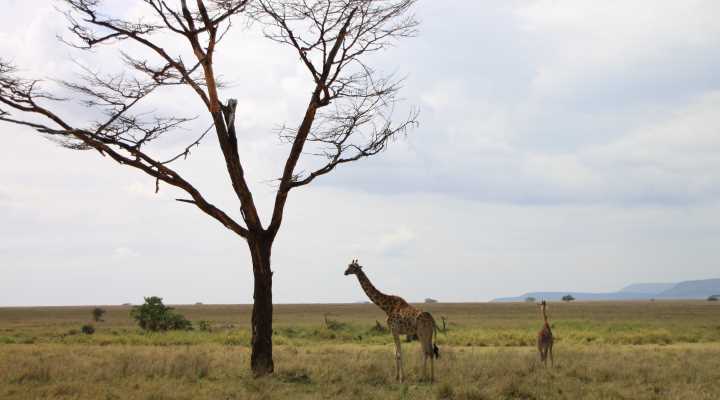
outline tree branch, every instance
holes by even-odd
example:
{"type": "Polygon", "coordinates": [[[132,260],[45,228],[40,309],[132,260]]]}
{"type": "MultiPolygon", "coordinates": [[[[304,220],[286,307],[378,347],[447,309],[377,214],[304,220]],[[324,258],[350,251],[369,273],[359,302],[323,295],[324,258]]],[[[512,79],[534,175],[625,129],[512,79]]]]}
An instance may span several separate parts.
{"type": "Polygon", "coordinates": [[[292,144],[276,193],[273,211],[268,231],[275,235],[281,224],[285,205],[290,189],[310,183],[319,176],[330,172],[338,165],[374,155],[381,151],[393,137],[406,133],[417,121],[417,113],[413,113],[408,119],[393,128],[389,120],[399,83],[388,78],[376,78],[373,70],[367,67],[361,59],[365,54],[383,49],[394,40],[413,35],[418,22],[407,12],[416,0],[350,0],[340,1],[316,0],[256,0],[250,14],[265,26],[265,36],[279,43],[290,46],[298,55],[312,76],[315,86],[298,129],[281,129],[281,137],[292,144]],[[320,146],[320,155],[328,159],[324,165],[304,177],[294,171],[308,143],[320,146]],[[323,110],[332,102],[339,102],[332,111],[323,110]],[[365,143],[357,143],[364,136],[368,138],[365,143]]]}
{"type": "MultiPolygon", "coordinates": [[[[20,113],[43,118],[59,127],[55,128],[38,122],[10,117],[10,112],[4,109],[0,113],[0,120],[17,125],[30,127],[42,133],[65,139],[69,143],[62,143],[67,147],[78,149],[92,148],[109,157],[120,164],[136,168],[155,178],[183,190],[191,196],[195,205],[207,214],[219,221],[226,227],[242,237],[248,238],[248,230],[240,225],[224,212],[206,200],[196,188],[172,169],[143,152],[139,143],[128,143],[119,136],[107,134],[108,124],[100,127],[101,129],[87,129],[75,128],[57,114],[38,104],[37,99],[54,99],[38,89],[38,81],[28,81],[13,77],[14,68],[5,62],[0,61],[0,102],[20,113]]],[[[117,113],[123,113],[127,110],[123,108],[117,113]]],[[[110,120],[118,118],[114,114],[110,120]]],[[[106,97],[98,93],[101,99],[106,97]]],[[[112,97],[106,99],[112,103],[112,97]]],[[[85,91],[88,87],[80,87],[85,91]]]]}

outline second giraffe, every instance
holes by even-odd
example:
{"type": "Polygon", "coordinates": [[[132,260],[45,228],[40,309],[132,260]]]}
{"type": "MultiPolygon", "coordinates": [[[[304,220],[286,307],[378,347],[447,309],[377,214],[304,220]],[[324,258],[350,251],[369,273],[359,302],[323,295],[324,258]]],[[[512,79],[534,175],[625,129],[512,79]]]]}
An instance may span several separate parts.
{"type": "Polygon", "coordinates": [[[543,328],[538,332],[538,341],[537,343],[541,361],[546,365],[548,354],[550,358],[551,366],[554,364],[553,355],[553,343],[554,341],[552,332],[548,320],[546,312],[547,304],[544,299],[539,305],[541,309],[544,322],[543,328]]]}

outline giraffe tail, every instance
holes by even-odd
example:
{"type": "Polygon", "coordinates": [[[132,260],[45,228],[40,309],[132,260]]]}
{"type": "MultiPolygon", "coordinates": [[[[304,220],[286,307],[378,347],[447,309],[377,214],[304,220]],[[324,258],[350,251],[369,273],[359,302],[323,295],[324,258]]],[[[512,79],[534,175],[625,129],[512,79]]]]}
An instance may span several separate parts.
{"type": "Polygon", "coordinates": [[[437,339],[438,327],[434,320],[435,319],[432,320],[433,324],[433,356],[438,360],[440,356],[439,352],[439,348],[437,345],[437,339]]]}

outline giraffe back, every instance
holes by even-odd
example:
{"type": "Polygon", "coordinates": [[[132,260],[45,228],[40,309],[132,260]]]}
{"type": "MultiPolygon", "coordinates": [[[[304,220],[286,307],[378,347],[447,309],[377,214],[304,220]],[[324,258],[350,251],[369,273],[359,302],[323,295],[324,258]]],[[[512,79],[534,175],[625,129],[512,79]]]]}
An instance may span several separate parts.
{"type": "Polygon", "coordinates": [[[418,316],[423,312],[406,303],[402,298],[395,296],[392,297],[396,297],[399,301],[391,307],[388,313],[387,323],[392,332],[399,334],[413,335],[417,333],[417,324],[418,316]]]}

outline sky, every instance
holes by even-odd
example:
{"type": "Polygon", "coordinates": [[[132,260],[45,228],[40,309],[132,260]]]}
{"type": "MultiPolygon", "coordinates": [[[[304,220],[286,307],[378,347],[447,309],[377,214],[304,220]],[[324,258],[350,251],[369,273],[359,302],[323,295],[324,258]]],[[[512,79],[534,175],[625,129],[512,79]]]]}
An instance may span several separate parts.
{"type": "MultiPolygon", "coordinates": [[[[404,76],[403,105],[420,109],[420,125],[378,156],[345,166],[290,194],[282,228],[272,251],[275,303],[357,302],[367,300],[355,278],[342,275],[348,263],[356,257],[378,289],[417,302],[429,297],[448,302],[481,301],[533,291],[612,291],[636,282],[669,282],[720,277],[720,23],[720,3],[713,0],[662,1],[654,0],[608,1],[581,0],[421,1],[413,9],[421,23],[417,37],[401,41],[367,61],[378,70],[404,76]]],[[[164,184],[156,195],[153,179],[92,152],[66,150],[28,129],[2,124],[0,136],[0,306],[139,303],[143,296],[157,295],[169,303],[252,303],[252,276],[246,243],[190,205],[173,201],[181,194],[164,184]]],[[[264,222],[269,219],[274,191],[271,179],[278,176],[289,148],[277,140],[276,126],[299,124],[310,87],[309,76],[291,50],[264,39],[258,27],[238,20],[215,54],[216,69],[230,84],[220,96],[238,99],[239,150],[264,222]]],[[[0,55],[18,65],[23,76],[48,79],[71,78],[81,64],[112,73],[120,67],[118,48],[106,47],[90,54],[61,45],[55,36],[66,34],[65,21],[50,1],[5,0],[0,19],[0,55]]],[[[236,217],[236,207],[216,141],[204,141],[178,169],[212,201],[236,217]]],[[[176,133],[156,150],[170,153],[210,123],[190,88],[160,93],[151,99],[153,108],[164,115],[201,116],[187,130],[176,133]]],[[[110,11],[124,17],[138,17],[145,11],[141,1],[107,1],[110,11]]],[[[68,102],[59,108],[69,119],[81,123],[93,112],[68,102]]],[[[179,40],[168,44],[187,51],[179,40]]],[[[313,164],[305,155],[301,167],[313,164]]]]}

